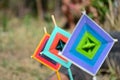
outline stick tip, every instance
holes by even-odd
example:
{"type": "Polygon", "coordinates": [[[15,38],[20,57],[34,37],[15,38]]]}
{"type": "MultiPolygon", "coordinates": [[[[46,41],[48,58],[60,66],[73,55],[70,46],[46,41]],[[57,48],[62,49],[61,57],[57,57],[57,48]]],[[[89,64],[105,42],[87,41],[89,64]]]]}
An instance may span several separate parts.
{"type": "Polygon", "coordinates": [[[47,33],[47,30],[45,26],[44,28],[44,32],[47,33]]]}
{"type": "Polygon", "coordinates": [[[86,14],[86,10],[84,10],[83,9],[82,14],[86,14]]]}
{"type": "Polygon", "coordinates": [[[52,18],[54,18],[54,15],[51,15],[52,18]]]}
{"type": "Polygon", "coordinates": [[[94,75],[93,80],[97,80],[97,77],[95,76],[94,75]]]}
{"type": "Polygon", "coordinates": [[[114,39],[114,42],[118,42],[118,39],[114,39]]]}
{"type": "Polygon", "coordinates": [[[59,51],[58,54],[59,55],[63,54],[59,51]]]}
{"type": "Polygon", "coordinates": [[[33,58],[33,56],[30,57],[33,58]]]}
{"type": "Polygon", "coordinates": [[[41,54],[43,54],[43,52],[38,53],[41,54]]]}

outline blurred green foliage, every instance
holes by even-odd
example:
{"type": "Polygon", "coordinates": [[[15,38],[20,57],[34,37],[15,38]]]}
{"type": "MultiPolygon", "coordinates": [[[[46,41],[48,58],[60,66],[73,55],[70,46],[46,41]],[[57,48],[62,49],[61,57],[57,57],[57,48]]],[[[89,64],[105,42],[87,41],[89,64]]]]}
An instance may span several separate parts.
{"type": "Polygon", "coordinates": [[[109,10],[108,0],[92,0],[92,4],[97,10],[99,15],[100,21],[100,22],[104,22],[105,18],[106,12],[110,11],[109,10]]]}
{"type": "Polygon", "coordinates": [[[5,15],[3,15],[2,22],[3,30],[4,32],[7,31],[8,19],[9,18],[5,15]]]}

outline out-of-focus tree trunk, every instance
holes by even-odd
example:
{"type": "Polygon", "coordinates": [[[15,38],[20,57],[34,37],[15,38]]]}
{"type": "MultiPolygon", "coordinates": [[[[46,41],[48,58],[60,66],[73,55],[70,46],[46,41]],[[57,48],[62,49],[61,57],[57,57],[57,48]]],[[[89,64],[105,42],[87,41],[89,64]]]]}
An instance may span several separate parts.
{"type": "Polygon", "coordinates": [[[38,15],[39,19],[43,19],[43,12],[42,5],[42,1],[40,0],[36,0],[36,3],[38,15]]]}
{"type": "Polygon", "coordinates": [[[2,26],[4,32],[8,31],[7,30],[8,20],[8,16],[9,12],[8,14],[9,10],[9,1],[7,0],[1,0],[0,3],[1,16],[1,18],[0,22],[2,26]]]}
{"type": "Polygon", "coordinates": [[[60,9],[61,1],[62,0],[55,0],[55,11],[56,17],[59,17],[61,12],[61,7],[60,9]]]}
{"type": "Polygon", "coordinates": [[[23,0],[21,0],[20,2],[19,0],[18,7],[18,15],[19,17],[23,17],[25,14],[25,5],[23,0]]]}

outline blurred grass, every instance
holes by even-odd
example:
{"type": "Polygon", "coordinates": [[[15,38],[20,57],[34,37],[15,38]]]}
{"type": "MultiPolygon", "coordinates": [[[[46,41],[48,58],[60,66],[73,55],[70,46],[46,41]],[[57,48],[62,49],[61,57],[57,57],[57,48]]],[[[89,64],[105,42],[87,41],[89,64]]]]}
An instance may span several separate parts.
{"type": "Polygon", "coordinates": [[[7,30],[9,31],[4,32],[2,28],[2,26],[0,26],[0,80],[43,80],[50,74],[51,70],[47,69],[49,68],[43,67],[41,68],[38,62],[30,58],[30,57],[33,53],[37,45],[44,34],[43,27],[46,26],[49,33],[51,32],[52,28],[51,26],[47,26],[52,24],[50,23],[47,25],[44,21],[40,21],[36,19],[29,17],[31,16],[27,16],[23,19],[11,18],[13,19],[9,20],[7,26],[8,24],[7,30]]]}

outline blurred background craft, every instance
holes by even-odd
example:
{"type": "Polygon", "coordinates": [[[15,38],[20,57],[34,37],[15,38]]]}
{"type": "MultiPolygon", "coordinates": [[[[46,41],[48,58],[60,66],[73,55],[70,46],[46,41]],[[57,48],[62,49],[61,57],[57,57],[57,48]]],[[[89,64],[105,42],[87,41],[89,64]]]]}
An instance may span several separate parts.
{"type": "Polygon", "coordinates": [[[47,43],[46,44],[46,45],[42,53],[46,56],[61,64],[63,66],[68,69],[68,72],[70,80],[73,80],[72,73],[70,69],[70,68],[72,64],[72,63],[67,60],[66,60],[60,56],[59,57],[59,52],[61,52],[63,50],[64,46],[68,40],[68,39],[70,36],[71,35],[67,32],[59,28],[56,23],[54,16],[53,15],[51,16],[55,26],[53,31],[52,32],[50,37],[47,43]]]}
{"type": "Polygon", "coordinates": [[[50,58],[46,56],[43,54],[42,55],[42,50],[43,52],[45,45],[46,47],[46,44],[48,41],[50,37],[50,36],[47,32],[46,28],[44,26],[44,31],[45,33],[43,37],[37,47],[34,53],[31,57],[38,61],[39,62],[43,64],[49,68],[56,72],[58,79],[58,80],[62,80],[60,79],[60,75],[59,72],[58,72],[61,66],[61,65],[50,58]]]}

